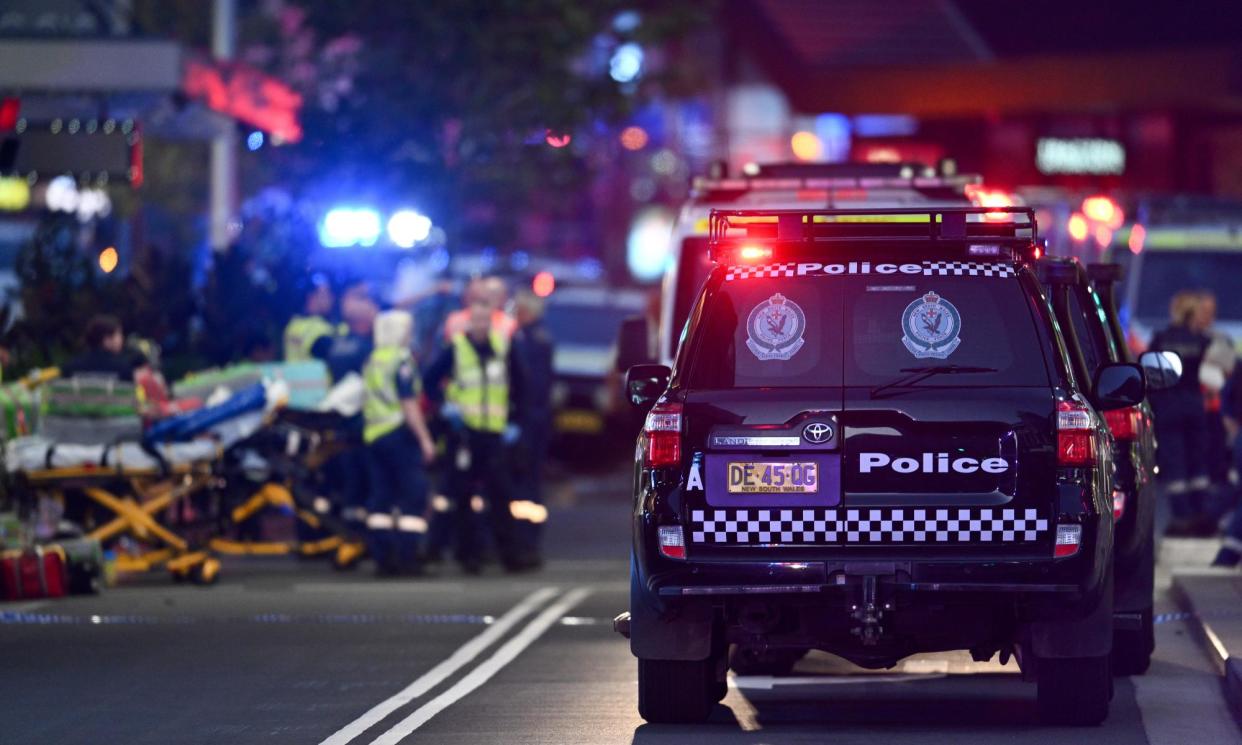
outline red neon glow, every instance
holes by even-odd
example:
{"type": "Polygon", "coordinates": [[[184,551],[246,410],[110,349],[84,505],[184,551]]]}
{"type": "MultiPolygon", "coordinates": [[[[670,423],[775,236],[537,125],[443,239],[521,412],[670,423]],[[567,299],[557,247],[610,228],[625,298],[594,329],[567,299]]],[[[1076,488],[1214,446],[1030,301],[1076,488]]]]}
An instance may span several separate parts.
{"type": "Polygon", "coordinates": [[[535,295],[541,298],[545,298],[551,295],[555,289],[556,281],[554,275],[547,271],[541,271],[536,274],[532,281],[532,290],[535,295]]]}
{"type": "Polygon", "coordinates": [[[209,62],[191,59],[186,62],[182,88],[188,97],[202,100],[208,107],[266,132],[274,139],[289,143],[298,142],[303,134],[297,115],[302,104],[302,97],[281,81],[237,63],[209,62]]]}
{"type": "Polygon", "coordinates": [[[563,148],[569,145],[573,139],[570,133],[556,133],[549,129],[545,133],[545,140],[547,144],[554,148],[563,148]]]}
{"type": "Polygon", "coordinates": [[[1086,218],[1080,213],[1074,213],[1069,219],[1067,225],[1067,229],[1071,238],[1075,241],[1081,242],[1086,239],[1089,230],[1086,218]]]}
{"type": "Polygon", "coordinates": [[[1144,244],[1146,233],[1144,226],[1140,224],[1135,224],[1132,228],[1128,240],[1128,247],[1131,253],[1137,255],[1142,251],[1144,244]]]}

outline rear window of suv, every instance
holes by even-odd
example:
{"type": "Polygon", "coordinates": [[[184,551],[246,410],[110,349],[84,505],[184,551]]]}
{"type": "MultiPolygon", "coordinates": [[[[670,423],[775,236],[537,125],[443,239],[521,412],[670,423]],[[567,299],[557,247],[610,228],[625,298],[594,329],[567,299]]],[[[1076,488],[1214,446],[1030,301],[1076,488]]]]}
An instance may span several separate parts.
{"type": "Polygon", "coordinates": [[[782,276],[784,272],[740,270],[713,285],[694,335],[687,385],[697,389],[844,386],[877,386],[910,374],[910,369],[944,365],[990,368],[995,371],[928,377],[915,386],[1048,386],[1049,380],[1029,302],[1020,283],[1008,268],[991,273],[1005,276],[923,274],[912,272],[908,273],[864,273],[828,275],[815,270],[803,276],[782,276]]]}

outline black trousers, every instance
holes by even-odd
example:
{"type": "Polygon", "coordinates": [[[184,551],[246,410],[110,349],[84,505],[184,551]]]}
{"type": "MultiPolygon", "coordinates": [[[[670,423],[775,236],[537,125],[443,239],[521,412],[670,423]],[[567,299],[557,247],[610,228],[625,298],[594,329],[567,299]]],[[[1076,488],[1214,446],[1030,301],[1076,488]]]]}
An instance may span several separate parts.
{"type": "Polygon", "coordinates": [[[463,445],[468,456],[465,463],[459,461],[457,452],[449,452],[448,496],[453,502],[456,527],[455,557],[462,563],[476,563],[483,558],[485,538],[489,532],[502,561],[506,561],[515,554],[512,516],[510,511],[511,491],[510,476],[504,456],[504,447],[500,435],[467,429],[463,434],[463,445]],[[483,497],[482,511],[476,510],[471,499],[478,494],[483,497]],[[489,530],[482,529],[484,520],[489,530]]]}

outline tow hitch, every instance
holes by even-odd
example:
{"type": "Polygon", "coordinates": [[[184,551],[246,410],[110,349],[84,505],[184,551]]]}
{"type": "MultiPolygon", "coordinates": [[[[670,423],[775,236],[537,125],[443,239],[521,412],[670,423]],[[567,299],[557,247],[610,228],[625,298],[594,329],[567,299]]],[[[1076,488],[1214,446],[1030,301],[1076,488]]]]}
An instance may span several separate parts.
{"type": "Polygon", "coordinates": [[[894,607],[891,602],[879,602],[878,597],[878,577],[874,575],[867,575],[862,578],[861,589],[861,600],[850,606],[851,616],[856,622],[849,633],[859,638],[864,646],[876,646],[885,631],[882,623],[885,612],[892,611],[894,607]]]}
{"type": "Polygon", "coordinates": [[[631,619],[631,615],[629,611],[625,611],[616,616],[613,620],[613,628],[615,632],[621,634],[625,639],[630,639],[631,619]]]}

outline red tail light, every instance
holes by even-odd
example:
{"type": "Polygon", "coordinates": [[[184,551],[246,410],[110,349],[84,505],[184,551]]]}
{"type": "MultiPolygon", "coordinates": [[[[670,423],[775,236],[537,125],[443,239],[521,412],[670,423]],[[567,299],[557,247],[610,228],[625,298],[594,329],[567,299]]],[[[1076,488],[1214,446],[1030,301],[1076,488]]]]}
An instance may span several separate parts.
{"type": "Polygon", "coordinates": [[[1088,407],[1075,401],[1060,401],[1057,405],[1057,436],[1058,464],[1062,466],[1091,466],[1097,462],[1097,444],[1094,426],[1094,415],[1088,407]]]}
{"type": "Polygon", "coordinates": [[[658,531],[660,553],[669,558],[680,559],[686,558],[686,550],[682,526],[659,526],[658,531]]]}
{"type": "Polygon", "coordinates": [[[645,467],[669,467],[679,465],[681,458],[682,404],[672,402],[663,402],[655,405],[647,415],[643,431],[647,442],[645,467]]]}
{"type": "Polygon", "coordinates": [[[1132,441],[1137,438],[1142,418],[1140,410],[1136,407],[1125,408],[1107,411],[1103,413],[1104,419],[1114,438],[1120,441],[1132,441]]]}
{"type": "Polygon", "coordinates": [[[1082,529],[1081,525],[1057,525],[1056,539],[1054,547],[1054,558],[1062,558],[1071,556],[1077,553],[1081,545],[1082,529]]]}

